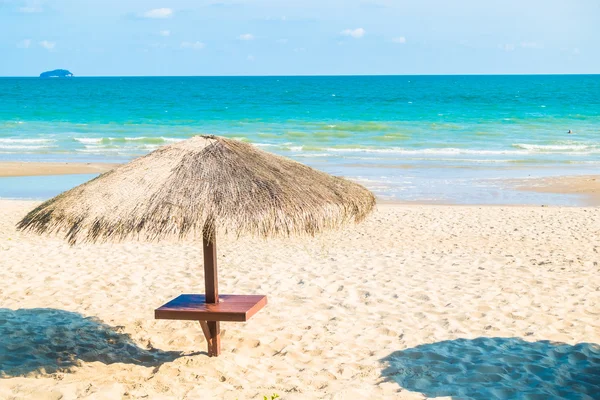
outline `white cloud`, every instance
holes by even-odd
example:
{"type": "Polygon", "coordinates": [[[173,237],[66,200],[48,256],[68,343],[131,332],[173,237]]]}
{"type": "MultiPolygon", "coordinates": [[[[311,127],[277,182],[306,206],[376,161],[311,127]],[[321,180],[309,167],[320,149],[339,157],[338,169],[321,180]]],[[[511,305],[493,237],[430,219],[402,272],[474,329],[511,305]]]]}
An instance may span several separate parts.
{"type": "Polygon", "coordinates": [[[346,36],[350,36],[357,39],[361,38],[365,35],[366,31],[362,28],[357,28],[355,29],[346,29],[340,32],[342,35],[346,36]]]}
{"type": "Polygon", "coordinates": [[[181,49],[182,48],[197,50],[200,50],[204,48],[205,46],[206,45],[202,42],[198,41],[193,42],[185,41],[180,44],[181,49]]]}
{"type": "Polygon", "coordinates": [[[540,49],[544,47],[540,44],[535,42],[521,42],[520,45],[523,48],[531,48],[540,49]]]}
{"type": "Polygon", "coordinates": [[[247,58],[247,60],[252,62],[255,61],[255,57],[252,55],[248,55],[247,58]]]}
{"type": "Polygon", "coordinates": [[[159,33],[160,35],[165,37],[170,36],[170,30],[163,30],[159,31],[159,33]]]}
{"type": "Polygon", "coordinates": [[[25,39],[17,43],[17,47],[26,49],[30,47],[32,40],[30,39],[25,39]]]}
{"type": "Polygon", "coordinates": [[[148,18],[161,19],[168,18],[173,16],[173,10],[169,8],[157,8],[159,9],[154,9],[147,11],[143,14],[143,17],[148,18]]]}
{"type": "Polygon", "coordinates": [[[507,52],[514,51],[515,49],[515,45],[513,44],[501,44],[497,46],[502,50],[506,51],[507,52]]]}
{"type": "Polygon", "coordinates": [[[405,44],[406,42],[406,38],[404,36],[400,36],[392,39],[392,42],[401,44],[405,44]]]}
{"type": "MultiPolygon", "coordinates": [[[[41,5],[39,0],[30,0],[26,1],[23,1],[21,7],[17,8],[17,11],[21,13],[41,13],[44,11],[41,5]]],[[[0,1],[1,5],[2,1],[0,1]]]]}
{"type": "Polygon", "coordinates": [[[297,53],[304,52],[307,50],[304,48],[294,48],[293,51],[297,53]]]}
{"type": "Polygon", "coordinates": [[[18,8],[18,11],[22,13],[39,13],[43,12],[43,9],[38,5],[33,5],[31,6],[27,6],[18,8]]]}
{"type": "Polygon", "coordinates": [[[247,34],[242,34],[238,36],[239,41],[240,40],[247,41],[253,40],[255,39],[254,35],[253,35],[249,33],[245,33],[247,34]]]}
{"type": "Polygon", "coordinates": [[[46,41],[48,40],[44,40],[39,42],[39,45],[44,48],[48,50],[52,50],[55,48],[56,42],[46,41]]]}
{"type": "Polygon", "coordinates": [[[579,55],[580,53],[580,49],[578,48],[574,48],[572,52],[573,55],[579,55]]]}
{"type": "Polygon", "coordinates": [[[288,39],[278,39],[276,42],[280,44],[284,44],[288,43],[288,39]]]}

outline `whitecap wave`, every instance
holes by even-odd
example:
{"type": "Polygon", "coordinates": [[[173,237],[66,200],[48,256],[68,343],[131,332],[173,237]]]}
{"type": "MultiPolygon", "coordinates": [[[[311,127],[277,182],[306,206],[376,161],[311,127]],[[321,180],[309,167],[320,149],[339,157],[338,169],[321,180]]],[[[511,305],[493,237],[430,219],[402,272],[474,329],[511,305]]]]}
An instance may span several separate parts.
{"type": "Polygon", "coordinates": [[[588,153],[586,154],[595,153],[600,153],[600,144],[571,143],[567,143],[549,144],[547,145],[537,144],[517,143],[512,145],[515,148],[526,150],[531,152],[542,153],[588,153]]]}
{"type": "Polygon", "coordinates": [[[16,145],[12,145],[0,144],[0,149],[5,150],[31,150],[29,151],[33,150],[48,149],[56,146],[40,145],[22,145],[18,144],[16,145]]]}
{"type": "Polygon", "coordinates": [[[87,144],[100,143],[102,142],[102,138],[74,138],[74,140],[83,144],[87,144]]]}
{"type": "Polygon", "coordinates": [[[47,143],[51,143],[56,141],[52,139],[36,138],[29,138],[25,139],[17,138],[0,138],[0,144],[6,143],[23,144],[47,143]]]}

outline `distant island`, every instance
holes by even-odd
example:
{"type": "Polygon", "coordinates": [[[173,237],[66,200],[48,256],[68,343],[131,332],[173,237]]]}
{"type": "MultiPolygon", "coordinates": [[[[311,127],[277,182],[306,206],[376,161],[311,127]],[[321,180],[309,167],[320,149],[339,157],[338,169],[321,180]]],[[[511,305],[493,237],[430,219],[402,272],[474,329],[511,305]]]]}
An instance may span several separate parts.
{"type": "Polygon", "coordinates": [[[70,71],[63,69],[55,69],[57,70],[47,71],[40,74],[40,78],[59,78],[72,77],[73,75],[70,71]]]}

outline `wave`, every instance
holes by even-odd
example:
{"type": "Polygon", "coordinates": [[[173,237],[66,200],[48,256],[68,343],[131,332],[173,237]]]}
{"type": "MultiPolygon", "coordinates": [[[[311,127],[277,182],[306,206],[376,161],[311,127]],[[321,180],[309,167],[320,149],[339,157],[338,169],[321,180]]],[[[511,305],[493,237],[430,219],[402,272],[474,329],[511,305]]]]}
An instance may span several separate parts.
{"type": "Polygon", "coordinates": [[[511,146],[515,148],[527,150],[533,152],[546,152],[550,153],[563,152],[575,152],[579,153],[582,152],[590,154],[591,153],[600,153],[600,144],[588,144],[576,143],[554,144],[544,145],[536,144],[518,143],[511,146]]]}
{"type": "MultiPolygon", "coordinates": [[[[494,155],[517,154],[528,154],[524,151],[514,150],[481,150],[471,149],[449,148],[437,148],[415,149],[411,149],[396,147],[381,148],[369,147],[330,147],[321,149],[323,151],[333,153],[374,153],[393,154],[412,155],[427,154],[450,155],[466,154],[481,155],[494,155]]],[[[285,148],[294,151],[303,151],[306,149],[302,146],[290,146],[285,148]]],[[[310,150],[314,151],[318,149],[311,146],[310,150]]]]}
{"type": "Polygon", "coordinates": [[[30,150],[47,149],[52,148],[57,146],[37,145],[8,145],[0,144],[0,149],[5,150],[30,150]]]}
{"type": "Polygon", "coordinates": [[[27,139],[5,138],[0,138],[0,144],[6,143],[23,144],[47,143],[51,143],[56,141],[52,139],[45,139],[37,138],[27,139]]]}
{"type": "Polygon", "coordinates": [[[184,138],[151,137],[124,137],[120,138],[114,137],[104,137],[100,138],[88,137],[75,137],[74,140],[83,144],[102,144],[106,145],[119,144],[158,144],[158,145],[178,142],[184,140],[184,138]]]}
{"type": "MultiPolygon", "coordinates": [[[[268,140],[271,134],[257,135],[266,137],[266,141],[252,144],[258,147],[296,157],[341,157],[357,159],[363,158],[382,159],[407,156],[413,159],[434,160],[447,160],[469,159],[473,162],[482,162],[500,160],[507,162],[528,162],[532,157],[548,162],[552,157],[556,162],[577,158],[578,162],[600,155],[600,143],[591,141],[560,140],[544,144],[534,143],[517,143],[489,148],[460,147],[461,143],[453,147],[436,147],[434,143],[424,148],[409,146],[385,146],[385,141],[408,139],[404,132],[393,131],[378,134],[369,138],[370,144],[345,144],[335,145],[325,140],[305,141],[301,138],[278,143],[273,140],[268,140]],[[592,157],[581,157],[587,155],[592,157]]],[[[118,154],[136,156],[156,149],[160,146],[184,140],[187,136],[177,137],[151,136],[108,137],[80,135],[70,132],[69,137],[58,137],[54,135],[48,138],[35,137],[31,138],[0,137],[0,149],[3,153],[36,152],[75,153],[80,152],[102,154],[118,154]]],[[[287,135],[281,135],[282,140],[287,135]]],[[[421,144],[427,146],[427,142],[421,144]]]]}
{"type": "Polygon", "coordinates": [[[371,138],[373,140],[378,142],[382,141],[383,142],[389,142],[402,140],[406,140],[410,138],[410,135],[406,134],[398,133],[389,133],[391,134],[387,134],[380,136],[375,136],[371,138]]]}
{"type": "Polygon", "coordinates": [[[74,138],[75,141],[85,144],[88,144],[101,143],[103,139],[101,138],[74,138]]]}
{"type": "Polygon", "coordinates": [[[309,151],[314,152],[323,152],[337,154],[366,153],[392,154],[403,155],[478,155],[499,156],[504,155],[523,156],[535,154],[576,155],[596,154],[600,153],[600,146],[588,145],[590,146],[552,146],[549,148],[539,148],[535,146],[530,147],[528,146],[518,147],[513,145],[514,149],[501,149],[495,150],[477,149],[455,148],[454,147],[414,149],[398,147],[368,147],[364,146],[332,147],[298,146],[287,144],[280,145],[268,144],[256,144],[260,147],[271,147],[283,151],[288,151],[296,153],[309,151]]]}

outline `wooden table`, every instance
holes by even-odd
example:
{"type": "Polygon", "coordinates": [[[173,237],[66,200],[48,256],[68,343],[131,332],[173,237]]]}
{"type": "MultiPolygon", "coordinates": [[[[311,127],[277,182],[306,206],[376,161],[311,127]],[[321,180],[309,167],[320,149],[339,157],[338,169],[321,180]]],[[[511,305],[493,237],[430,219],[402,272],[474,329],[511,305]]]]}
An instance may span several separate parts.
{"type": "Polygon", "coordinates": [[[218,297],[218,303],[207,303],[205,294],[182,294],[155,310],[155,319],[182,320],[190,320],[199,321],[208,344],[208,352],[209,356],[218,356],[220,352],[220,327],[218,322],[223,321],[244,322],[249,319],[267,304],[267,297],[263,295],[236,295],[220,294],[218,297]]]}

